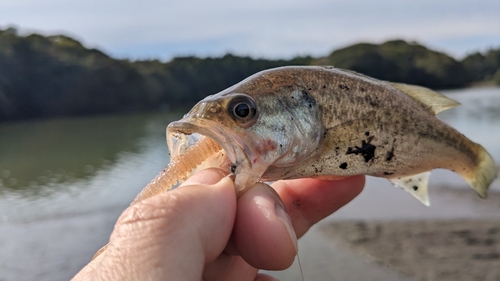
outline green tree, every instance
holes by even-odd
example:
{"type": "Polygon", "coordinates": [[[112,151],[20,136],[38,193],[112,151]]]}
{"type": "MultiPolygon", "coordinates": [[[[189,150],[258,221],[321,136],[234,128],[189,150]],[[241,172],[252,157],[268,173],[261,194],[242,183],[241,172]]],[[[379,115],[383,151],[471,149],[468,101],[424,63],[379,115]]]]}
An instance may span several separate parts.
{"type": "Polygon", "coordinates": [[[393,40],[379,45],[364,43],[354,45],[334,51],[329,56],[318,59],[314,63],[332,65],[336,67],[348,69],[362,73],[379,79],[397,82],[420,85],[432,88],[451,88],[462,87],[471,81],[461,63],[443,53],[430,50],[420,44],[414,43],[410,43],[400,40],[393,40]]]}
{"type": "Polygon", "coordinates": [[[486,81],[491,80],[495,77],[495,73],[500,69],[500,48],[496,49],[491,49],[484,54],[477,52],[471,54],[464,58],[462,62],[468,74],[473,81],[486,81]]]}

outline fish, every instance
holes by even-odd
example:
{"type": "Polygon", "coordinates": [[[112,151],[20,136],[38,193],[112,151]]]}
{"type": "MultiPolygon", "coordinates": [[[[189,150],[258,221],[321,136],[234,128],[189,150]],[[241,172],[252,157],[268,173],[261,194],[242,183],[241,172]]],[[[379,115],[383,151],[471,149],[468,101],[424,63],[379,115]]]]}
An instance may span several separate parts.
{"type": "Polygon", "coordinates": [[[218,167],[228,168],[235,176],[236,189],[240,195],[257,182],[312,177],[367,175],[389,179],[392,184],[407,191],[424,204],[430,206],[427,185],[431,170],[440,168],[450,170],[460,175],[481,198],[486,198],[489,186],[497,176],[497,166],[489,153],[482,147],[436,117],[437,113],[458,106],[456,101],[424,87],[383,81],[351,71],[325,66],[286,66],[262,71],[225,90],[205,98],[198,103],[180,120],[170,123],[167,128],[167,141],[174,160],[186,151],[191,135],[195,135],[198,140],[211,139],[220,145],[227,158],[218,167]]]}
{"type": "MultiPolygon", "coordinates": [[[[220,168],[233,175],[238,197],[258,182],[270,182],[278,180],[315,177],[329,179],[357,175],[368,175],[387,179],[394,185],[407,191],[425,205],[430,206],[427,186],[430,173],[433,169],[444,168],[459,174],[481,198],[487,198],[488,188],[497,176],[497,167],[489,152],[435,116],[440,112],[460,105],[451,99],[424,87],[383,81],[351,71],[327,66],[287,66],[262,71],[216,94],[208,96],[196,104],[183,118],[167,125],[166,136],[171,159],[169,165],[140,192],[131,205],[158,194],[166,192],[181,183],[198,170],[210,167],[220,168]]],[[[95,254],[93,260],[106,249],[107,244],[95,254]]]]}

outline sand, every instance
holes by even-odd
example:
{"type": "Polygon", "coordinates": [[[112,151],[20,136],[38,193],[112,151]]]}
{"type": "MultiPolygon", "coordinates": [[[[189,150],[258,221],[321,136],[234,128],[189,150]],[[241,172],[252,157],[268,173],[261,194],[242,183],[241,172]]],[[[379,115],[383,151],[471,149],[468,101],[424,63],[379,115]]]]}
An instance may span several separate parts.
{"type": "MultiPolygon", "coordinates": [[[[416,220],[404,221],[399,220],[383,221],[353,220],[332,222],[322,226],[322,231],[335,243],[353,251],[366,260],[419,280],[500,280],[500,217],[493,218],[472,218],[416,220]]],[[[469,196],[468,190],[453,190],[442,187],[441,194],[449,193],[452,197],[465,198],[473,204],[479,204],[497,208],[491,210],[500,216],[500,193],[492,192],[489,199],[485,201],[469,196]]]]}
{"type": "Polygon", "coordinates": [[[334,223],[324,226],[324,230],[339,244],[347,247],[366,259],[374,262],[379,265],[395,270],[405,275],[414,276],[418,280],[500,280],[500,220],[468,220],[440,221],[383,222],[374,222],[358,221],[334,223]]]}

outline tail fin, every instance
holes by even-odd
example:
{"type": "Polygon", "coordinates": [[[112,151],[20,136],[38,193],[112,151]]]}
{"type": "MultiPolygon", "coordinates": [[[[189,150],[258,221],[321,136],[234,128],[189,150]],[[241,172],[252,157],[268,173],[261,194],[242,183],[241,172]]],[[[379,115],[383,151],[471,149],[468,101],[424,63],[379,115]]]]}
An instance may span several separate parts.
{"type": "Polygon", "coordinates": [[[475,168],[473,172],[473,176],[469,178],[464,178],[468,183],[482,199],[487,197],[488,189],[491,184],[497,177],[497,166],[496,164],[488,152],[480,145],[478,145],[478,164],[475,168]]]}

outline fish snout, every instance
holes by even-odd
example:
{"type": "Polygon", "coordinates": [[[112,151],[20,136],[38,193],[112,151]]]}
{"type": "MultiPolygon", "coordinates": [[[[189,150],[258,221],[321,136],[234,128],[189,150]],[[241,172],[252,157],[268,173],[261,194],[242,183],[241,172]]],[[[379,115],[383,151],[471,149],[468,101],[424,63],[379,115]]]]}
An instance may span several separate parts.
{"type": "Polygon", "coordinates": [[[211,120],[218,119],[213,117],[219,117],[220,113],[223,111],[223,107],[220,102],[216,101],[201,101],[193,107],[191,111],[187,114],[185,115],[183,119],[206,119],[211,120]]]}

